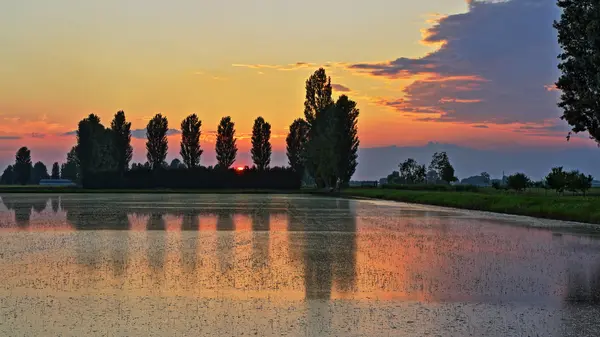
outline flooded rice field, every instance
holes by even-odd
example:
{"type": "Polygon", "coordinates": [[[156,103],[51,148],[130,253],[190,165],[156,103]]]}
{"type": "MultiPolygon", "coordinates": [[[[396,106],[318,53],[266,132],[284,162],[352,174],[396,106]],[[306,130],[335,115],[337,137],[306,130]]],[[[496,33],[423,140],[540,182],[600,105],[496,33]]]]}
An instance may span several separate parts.
{"type": "Polygon", "coordinates": [[[394,203],[287,195],[142,195],[138,194],[52,195],[0,195],[0,336],[216,336],[220,335],[359,336],[600,336],[600,241],[597,237],[555,231],[569,225],[539,219],[534,229],[531,219],[394,203]]]}

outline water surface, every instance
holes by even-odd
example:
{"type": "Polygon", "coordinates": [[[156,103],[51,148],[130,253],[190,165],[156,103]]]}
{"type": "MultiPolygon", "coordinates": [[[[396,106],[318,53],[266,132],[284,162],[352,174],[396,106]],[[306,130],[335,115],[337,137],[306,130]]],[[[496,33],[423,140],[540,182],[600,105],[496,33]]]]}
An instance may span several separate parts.
{"type": "Polygon", "coordinates": [[[94,335],[121,336],[247,335],[336,336],[594,336],[600,335],[600,241],[595,237],[528,228],[527,219],[403,204],[288,195],[56,195],[3,195],[0,205],[0,336],[52,335],[71,336],[94,335]]]}

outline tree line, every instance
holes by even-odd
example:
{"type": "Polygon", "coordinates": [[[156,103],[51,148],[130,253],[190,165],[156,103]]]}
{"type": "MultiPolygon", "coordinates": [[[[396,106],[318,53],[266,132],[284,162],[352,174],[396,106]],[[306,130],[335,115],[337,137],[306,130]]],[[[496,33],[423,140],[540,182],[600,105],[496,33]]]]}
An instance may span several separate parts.
{"type": "Polygon", "coordinates": [[[428,170],[425,165],[419,165],[414,159],[409,158],[399,165],[399,171],[393,171],[387,178],[387,184],[422,184],[424,183],[437,184],[444,183],[449,184],[458,180],[455,176],[455,169],[451,164],[448,156],[446,152],[436,152],[433,156],[428,170]]]}
{"type": "Polygon", "coordinates": [[[254,166],[245,168],[243,176],[231,169],[236,159],[238,151],[235,125],[230,116],[223,117],[218,125],[215,146],[217,164],[213,167],[200,166],[203,151],[200,144],[202,122],[196,114],[189,115],[180,122],[181,138],[178,157],[169,164],[165,161],[169,151],[168,139],[169,120],[159,112],[146,125],[146,164],[131,163],[133,154],[131,143],[131,122],[128,122],[124,111],[117,111],[108,127],[104,127],[98,115],[91,114],[79,122],[76,132],[77,144],[70,149],[64,164],[54,163],[51,177],[43,163],[31,164],[31,152],[26,146],[18,150],[15,159],[15,164],[8,167],[1,178],[3,183],[35,184],[44,178],[63,178],[78,182],[85,187],[100,187],[100,181],[106,187],[141,187],[174,186],[183,187],[184,183],[178,177],[185,177],[190,180],[203,181],[212,188],[219,188],[219,184],[207,183],[211,180],[230,187],[232,181],[237,181],[236,186],[259,188],[264,185],[273,188],[278,186],[299,187],[302,180],[314,182],[317,186],[330,188],[347,186],[357,166],[357,152],[359,144],[357,132],[358,110],[355,102],[343,95],[333,102],[331,80],[321,67],[306,81],[305,119],[300,118],[293,121],[286,139],[286,150],[289,168],[271,168],[271,125],[261,117],[256,118],[253,125],[250,151],[254,166]],[[278,182],[267,183],[271,174],[278,182]],[[178,171],[177,175],[164,173],[169,170],[178,171]],[[247,179],[263,182],[254,184],[247,179]]]}
{"type": "Polygon", "coordinates": [[[446,152],[435,152],[428,167],[418,164],[416,160],[409,158],[399,164],[399,170],[388,175],[383,184],[383,188],[445,191],[449,190],[466,191],[478,191],[478,187],[485,186],[491,186],[498,190],[512,190],[521,192],[529,188],[542,188],[546,190],[555,190],[558,194],[563,195],[565,191],[585,194],[592,188],[593,176],[582,174],[579,170],[566,171],[561,167],[552,168],[550,173],[540,181],[534,181],[523,173],[516,173],[500,179],[492,180],[490,175],[486,172],[462,180],[459,185],[449,185],[459,180],[455,175],[455,171],[446,152]]]}

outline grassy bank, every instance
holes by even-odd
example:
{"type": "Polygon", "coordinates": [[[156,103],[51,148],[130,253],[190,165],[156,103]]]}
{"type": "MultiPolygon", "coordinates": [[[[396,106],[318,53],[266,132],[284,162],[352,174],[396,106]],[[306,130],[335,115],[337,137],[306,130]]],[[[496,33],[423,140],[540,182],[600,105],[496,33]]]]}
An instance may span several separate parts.
{"type": "Polygon", "coordinates": [[[451,207],[464,209],[486,211],[509,214],[521,215],[560,220],[573,221],[600,224],[600,197],[595,197],[543,195],[528,195],[493,193],[413,191],[406,190],[350,188],[339,193],[343,197],[362,197],[422,204],[451,207]]]}

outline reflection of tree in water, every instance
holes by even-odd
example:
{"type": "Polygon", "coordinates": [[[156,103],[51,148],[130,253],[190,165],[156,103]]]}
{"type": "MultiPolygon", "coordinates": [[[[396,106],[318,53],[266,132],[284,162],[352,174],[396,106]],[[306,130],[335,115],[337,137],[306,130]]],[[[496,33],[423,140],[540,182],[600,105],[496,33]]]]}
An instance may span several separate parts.
{"type": "Polygon", "coordinates": [[[148,248],[147,253],[148,263],[154,274],[164,275],[165,249],[165,242],[166,236],[164,232],[166,225],[162,213],[152,213],[149,219],[147,226],[148,248]]]}
{"type": "MultiPolygon", "coordinates": [[[[25,199],[19,196],[6,196],[2,198],[5,205],[9,210],[13,210],[15,213],[15,220],[17,227],[21,228],[25,228],[29,226],[29,222],[33,205],[39,203],[40,196],[32,196],[25,199]]],[[[47,198],[44,198],[44,206],[47,198]]]]}
{"type": "Polygon", "coordinates": [[[38,213],[43,211],[46,207],[49,198],[45,197],[41,198],[43,197],[37,198],[39,197],[35,197],[31,199],[32,207],[34,211],[38,212],[38,213]]]}
{"type": "Polygon", "coordinates": [[[598,318],[600,315],[600,263],[588,273],[583,270],[569,270],[567,277],[567,292],[564,300],[562,324],[565,336],[598,336],[598,331],[600,331],[600,321],[598,318]]]}
{"type": "Polygon", "coordinates": [[[252,226],[252,254],[251,258],[252,268],[255,269],[263,268],[268,266],[269,258],[270,223],[270,213],[267,205],[261,205],[257,211],[251,214],[252,226]]]}
{"type": "Polygon", "coordinates": [[[181,259],[183,266],[184,271],[187,273],[191,273],[195,274],[197,266],[197,261],[198,257],[197,254],[199,235],[198,227],[199,223],[199,218],[197,214],[184,214],[182,224],[182,231],[187,232],[194,231],[192,236],[184,235],[183,238],[181,254],[181,259]]]}
{"type": "Polygon", "coordinates": [[[307,329],[308,334],[327,335],[331,325],[331,319],[329,305],[334,282],[339,285],[339,292],[349,292],[354,291],[356,262],[356,226],[355,215],[348,200],[324,199],[318,201],[318,207],[312,207],[316,201],[299,199],[290,203],[288,215],[288,229],[290,237],[290,248],[291,254],[296,255],[295,250],[300,250],[304,267],[304,276],[305,297],[308,306],[307,329]]]}
{"type": "Polygon", "coordinates": [[[55,197],[57,198],[51,199],[52,212],[57,213],[61,207],[61,198],[59,197],[55,197]]]}
{"type": "MultiPolygon", "coordinates": [[[[111,244],[108,248],[111,252],[110,257],[114,276],[120,278],[124,276],[128,265],[129,247],[129,238],[124,231],[111,231],[111,244]]],[[[129,220],[126,212],[120,212],[114,216],[121,218],[117,220],[118,227],[122,227],[125,225],[129,226],[129,220]]]]}
{"type": "Polygon", "coordinates": [[[333,276],[339,287],[340,292],[355,292],[356,268],[356,216],[351,207],[349,200],[338,200],[338,208],[341,212],[339,219],[339,230],[340,234],[332,241],[331,247],[333,251],[333,276]]]}
{"type": "Polygon", "coordinates": [[[224,210],[217,214],[217,221],[216,225],[217,233],[217,256],[219,263],[220,272],[224,273],[232,268],[232,262],[231,264],[233,250],[235,242],[234,237],[230,232],[234,230],[234,226],[233,217],[231,213],[224,210]]]}

